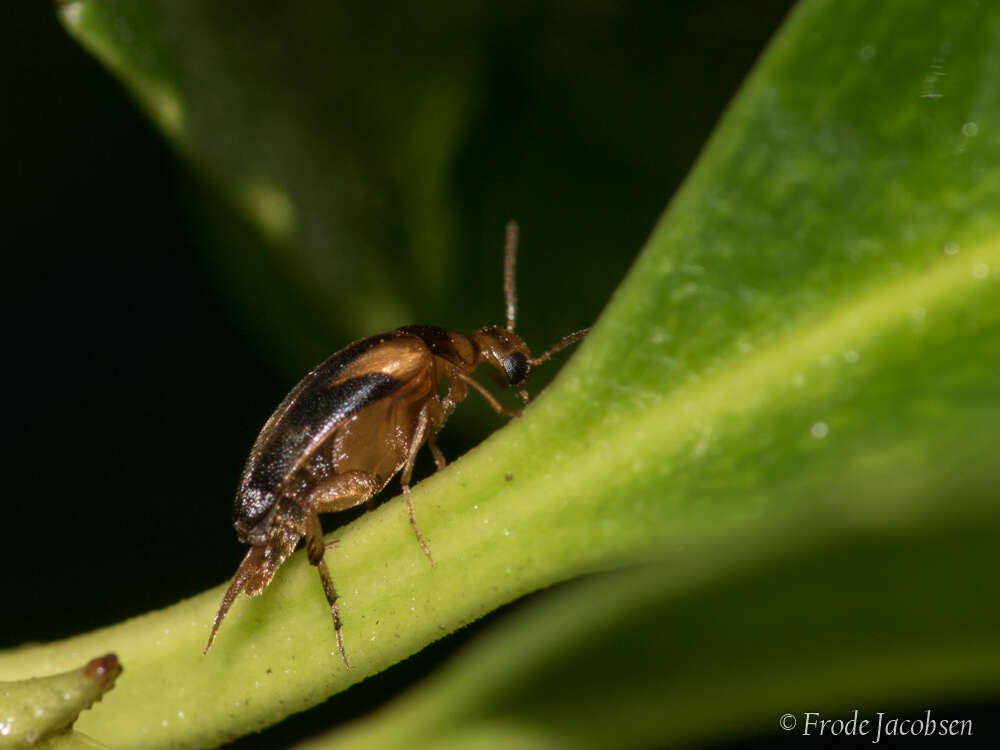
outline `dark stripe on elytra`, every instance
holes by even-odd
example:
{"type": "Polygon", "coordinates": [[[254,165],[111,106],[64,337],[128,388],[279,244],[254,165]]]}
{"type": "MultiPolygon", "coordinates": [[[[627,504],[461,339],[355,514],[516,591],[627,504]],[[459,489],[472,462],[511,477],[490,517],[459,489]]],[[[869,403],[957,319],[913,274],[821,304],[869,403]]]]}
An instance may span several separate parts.
{"type": "Polygon", "coordinates": [[[268,440],[245,473],[237,498],[234,519],[245,527],[252,526],[267,513],[278,499],[275,492],[306,449],[316,436],[329,434],[342,422],[398,389],[401,382],[384,373],[376,372],[349,379],[331,386],[326,378],[318,379],[302,391],[284,414],[278,431],[268,436],[268,440]]]}

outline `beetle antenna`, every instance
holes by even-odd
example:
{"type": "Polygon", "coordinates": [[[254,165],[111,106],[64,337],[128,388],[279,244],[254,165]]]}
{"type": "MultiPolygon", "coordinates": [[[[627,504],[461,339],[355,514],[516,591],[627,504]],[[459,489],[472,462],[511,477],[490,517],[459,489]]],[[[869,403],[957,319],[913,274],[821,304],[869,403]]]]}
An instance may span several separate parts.
{"type": "Polygon", "coordinates": [[[505,238],[504,279],[504,287],[506,307],[506,329],[510,332],[514,332],[516,313],[516,297],[515,264],[518,241],[519,227],[515,220],[511,220],[506,223],[505,238]]]}
{"type": "Polygon", "coordinates": [[[586,328],[579,331],[566,335],[543,354],[538,357],[527,360],[531,366],[536,366],[546,361],[555,353],[581,339],[589,333],[590,328],[586,328]]]}

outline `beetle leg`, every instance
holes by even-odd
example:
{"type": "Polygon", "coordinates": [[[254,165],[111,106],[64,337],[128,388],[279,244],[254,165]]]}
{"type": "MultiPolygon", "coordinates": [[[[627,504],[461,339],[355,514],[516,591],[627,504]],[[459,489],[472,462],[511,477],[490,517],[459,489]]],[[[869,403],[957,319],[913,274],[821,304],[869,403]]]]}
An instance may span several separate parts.
{"type": "MultiPolygon", "coordinates": [[[[406,500],[409,519],[420,545],[431,564],[435,564],[429,548],[416,522],[410,491],[410,482],[415,461],[418,452],[428,435],[430,421],[429,408],[425,405],[421,410],[418,417],[416,427],[409,443],[408,453],[401,474],[401,486],[406,500]]],[[[433,449],[436,461],[441,451],[433,449]]],[[[441,457],[443,461],[443,453],[441,457]]]]}
{"type": "MultiPolygon", "coordinates": [[[[361,471],[353,470],[337,474],[314,489],[305,500],[307,507],[318,513],[335,512],[345,510],[365,502],[372,506],[375,500],[375,496],[382,487],[375,476],[361,471]]],[[[336,540],[326,544],[327,550],[337,544],[336,540]]]]}
{"type": "Polygon", "coordinates": [[[513,417],[521,417],[521,411],[504,407],[489,391],[476,380],[462,372],[456,371],[455,375],[465,382],[474,387],[487,401],[490,405],[497,413],[513,417]]]}
{"type": "Polygon", "coordinates": [[[467,396],[467,385],[456,376],[454,369],[449,377],[448,393],[441,401],[441,411],[436,423],[431,425],[427,442],[433,456],[438,471],[442,470],[447,462],[445,456],[436,444],[437,435],[456,408],[467,396]]]}
{"type": "Polygon", "coordinates": [[[436,435],[437,431],[435,430],[433,436],[429,437],[428,441],[428,445],[431,451],[435,461],[437,471],[442,470],[446,464],[446,459],[443,453],[437,445],[436,442],[436,435]]]}
{"type": "Polygon", "coordinates": [[[336,512],[354,507],[372,498],[381,488],[381,484],[374,475],[363,471],[351,470],[336,474],[318,485],[306,498],[305,502],[308,508],[318,513],[336,512]]]}
{"type": "Polygon", "coordinates": [[[371,498],[381,487],[373,475],[360,471],[348,471],[335,475],[315,488],[304,500],[307,507],[305,537],[305,545],[309,562],[316,567],[333,617],[339,651],[347,668],[351,667],[345,651],[339,609],[337,602],[338,596],[324,558],[326,546],[318,513],[343,510],[357,505],[371,498]]]}
{"type": "Polygon", "coordinates": [[[467,388],[465,382],[456,377],[460,371],[454,368],[448,374],[448,392],[441,402],[442,410],[437,429],[440,429],[455,410],[458,404],[465,400],[467,396],[467,388]]]}
{"type": "Polygon", "coordinates": [[[337,602],[338,596],[323,557],[325,549],[322,528],[318,515],[315,511],[310,511],[306,518],[306,538],[305,545],[309,562],[316,567],[330,608],[334,623],[338,647],[346,668],[350,669],[351,665],[346,654],[342,630],[342,623],[337,602]]]}

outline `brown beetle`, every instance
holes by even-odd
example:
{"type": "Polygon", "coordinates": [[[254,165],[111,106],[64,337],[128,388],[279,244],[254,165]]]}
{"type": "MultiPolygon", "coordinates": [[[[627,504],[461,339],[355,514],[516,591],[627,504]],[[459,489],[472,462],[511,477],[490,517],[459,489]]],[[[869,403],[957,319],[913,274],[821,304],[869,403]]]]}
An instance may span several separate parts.
{"type": "Polygon", "coordinates": [[[261,430],[244,467],[234,506],[234,525],[241,542],[251,545],[223,598],[205,648],[207,654],[222,620],[241,591],[252,597],[261,593],[304,535],[309,562],[317,568],[334,621],[338,646],[346,667],[351,668],[344,647],[337,595],[324,559],[325,544],[318,514],[341,511],[371,500],[399,472],[409,518],[422,549],[433,565],[432,555],[415,521],[409,485],[417,453],[427,442],[439,470],[446,462],[434,439],[472,385],[498,413],[517,416],[519,411],[507,409],[470,375],[485,362],[498,369],[526,403],[529,397],[523,385],[532,368],[588,333],[586,329],[567,335],[542,355],[533,359],[525,343],[515,334],[516,299],[514,272],[518,230],[513,220],[506,227],[504,282],[507,328],[484,327],[468,336],[434,326],[412,325],[360,340],[331,356],[301,380],[284,399],[261,430]],[[438,395],[438,382],[446,378],[450,387],[444,399],[438,395]]]}

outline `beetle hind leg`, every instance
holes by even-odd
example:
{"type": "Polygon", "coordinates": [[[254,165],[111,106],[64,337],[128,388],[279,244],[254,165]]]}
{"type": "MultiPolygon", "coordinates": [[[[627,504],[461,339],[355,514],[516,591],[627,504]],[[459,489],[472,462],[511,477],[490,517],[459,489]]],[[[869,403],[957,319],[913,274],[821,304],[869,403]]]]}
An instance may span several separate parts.
{"type": "Polygon", "coordinates": [[[334,586],[324,559],[325,546],[321,524],[318,515],[315,511],[310,511],[306,519],[306,538],[305,545],[309,562],[316,567],[333,618],[338,648],[346,668],[350,670],[351,666],[345,648],[338,602],[339,597],[334,586]]]}
{"type": "Polygon", "coordinates": [[[306,498],[305,545],[309,561],[317,570],[334,622],[338,648],[346,667],[351,668],[345,648],[338,602],[339,597],[324,559],[324,552],[327,547],[318,514],[322,512],[334,512],[348,509],[364,502],[374,496],[381,489],[376,476],[360,471],[346,471],[332,477],[315,488],[306,498]]]}

